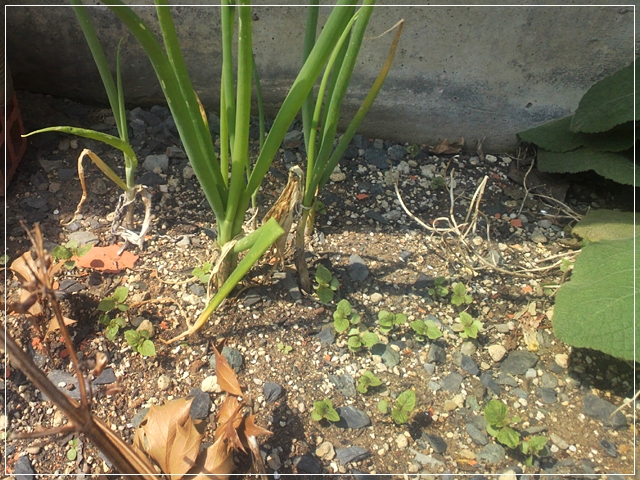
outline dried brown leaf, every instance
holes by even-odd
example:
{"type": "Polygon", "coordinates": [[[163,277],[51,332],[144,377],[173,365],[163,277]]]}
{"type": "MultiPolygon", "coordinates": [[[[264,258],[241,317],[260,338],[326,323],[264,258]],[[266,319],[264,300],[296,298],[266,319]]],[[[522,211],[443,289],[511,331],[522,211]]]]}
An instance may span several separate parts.
{"type": "Polygon", "coordinates": [[[433,154],[455,154],[459,153],[464,145],[464,138],[460,137],[458,141],[453,143],[449,143],[447,139],[444,139],[439,145],[432,149],[433,154]]]}
{"type": "Polygon", "coordinates": [[[25,286],[31,284],[36,280],[35,273],[37,270],[36,264],[31,255],[31,251],[27,251],[21,256],[14,260],[9,267],[11,271],[13,271],[21,285],[25,286]]]}
{"type": "Polygon", "coordinates": [[[188,477],[192,480],[227,480],[229,476],[235,469],[235,464],[233,460],[233,454],[229,451],[223,438],[220,438],[200,454],[198,458],[196,467],[188,473],[198,475],[194,477],[188,477]]]}
{"type": "Polygon", "coordinates": [[[239,403],[235,397],[227,396],[221,405],[218,417],[218,424],[214,436],[215,441],[222,440],[229,452],[234,449],[239,449],[246,452],[238,433],[238,429],[242,423],[243,417],[242,411],[243,405],[239,403]]]}
{"type": "Polygon", "coordinates": [[[243,394],[236,375],[234,371],[230,366],[224,356],[220,354],[216,348],[214,348],[216,363],[216,372],[219,384],[222,390],[230,394],[238,396],[242,396],[243,394]]]}
{"type": "MultiPolygon", "coordinates": [[[[57,318],[53,317],[50,321],[47,331],[47,333],[49,333],[58,330],[60,327],[57,318]]],[[[69,318],[67,317],[63,317],[63,322],[64,320],[65,325],[69,325],[73,324],[78,322],[77,321],[69,318]]]]}
{"type": "Polygon", "coordinates": [[[92,371],[92,375],[97,378],[103,371],[106,366],[108,362],[108,358],[106,354],[102,352],[97,352],[95,356],[95,366],[92,371]]]}
{"type": "Polygon", "coordinates": [[[250,415],[244,419],[241,425],[240,431],[242,435],[246,438],[251,437],[251,436],[256,437],[262,435],[269,435],[273,433],[255,424],[256,415],[250,415]]]}
{"type": "Polygon", "coordinates": [[[197,431],[189,414],[191,405],[193,399],[182,398],[170,402],[160,407],[152,406],[136,433],[134,444],[138,449],[143,451],[158,464],[164,473],[171,474],[173,478],[179,479],[193,467],[198,454],[202,435],[197,431]]]}

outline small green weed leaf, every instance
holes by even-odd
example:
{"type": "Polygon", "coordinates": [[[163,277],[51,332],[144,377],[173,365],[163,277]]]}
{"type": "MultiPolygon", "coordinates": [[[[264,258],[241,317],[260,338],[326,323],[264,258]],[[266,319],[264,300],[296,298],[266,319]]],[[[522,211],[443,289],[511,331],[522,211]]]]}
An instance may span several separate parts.
{"type": "Polygon", "coordinates": [[[397,408],[393,408],[391,412],[392,417],[394,421],[398,424],[405,424],[407,423],[409,418],[409,414],[406,412],[402,410],[397,408]]]}
{"type": "Polygon", "coordinates": [[[76,262],[72,260],[69,260],[64,263],[64,265],[65,269],[70,270],[74,269],[76,265],[76,262]]]}
{"type": "Polygon", "coordinates": [[[67,260],[71,258],[73,254],[72,253],[70,249],[63,246],[56,246],[56,247],[52,249],[51,253],[52,257],[56,260],[67,260]]]}
{"type": "Polygon", "coordinates": [[[140,333],[135,330],[128,330],[124,332],[125,339],[130,346],[136,349],[140,342],[141,338],[141,337],[140,333]]]}
{"type": "Polygon", "coordinates": [[[543,436],[534,436],[523,442],[521,448],[522,452],[526,455],[535,454],[543,450],[548,442],[548,438],[543,436]]]}
{"type": "MultiPolygon", "coordinates": [[[[571,124],[571,130],[575,132],[583,132],[594,133],[606,131],[621,123],[634,120],[634,63],[631,64],[604,78],[593,85],[582,98],[577,109],[571,124]]],[[[640,88],[640,79],[636,78],[636,88],[640,88]]]]}
{"type": "Polygon", "coordinates": [[[117,317],[112,321],[117,325],[120,327],[124,327],[126,323],[126,319],[122,317],[117,317]]]}
{"type": "Polygon", "coordinates": [[[319,285],[328,286],[330,285],[332,279],[332,275],[330,271],[323,265],[319,264],[316,269],[315,277],[319,285]]]}
{"type": "Polygon", "coordinates": [[[516,449],[520,441],[520,436],[518,432],[507,426],[505,426],[498,431],[497,440],[501,443],[507,446],[512,449],[516,449]]]}
{"type": "Polygon", "coordinates": [[[336,331],[336,332],[341,333],[345,332],[349,328],[350,324],[349,320],[345,318],[337,318],[335,319],[334,320],[334,327],[336,331]]]}
{"type": "Polygon", "coordinates": [[[361,337],[361,341],[363,345],[364,345],[368,348],[372,348],[373,346],[379,342],[379,338],[377,334],[373,332],[365,332],[361,337]]]}
{"type": "Polygon", "coordinates": [[[424,321],[422,320],[415,320],[410,323],[410,326],[417,334],[422,335],[426,335],[426,325],[424,321]]]}
{"type": "Polygon", "coordinates": [[[466,294],[466,287],[462,282],[458,282],[453,285],[453,294],[451,299],[451,303],[456,306],[460,306],[464,303],[469,305],[472,301],[472,296],[466,294]]]}
{"type": "Polygon", "coordinates": [[[129,291],[128,287],[122,286],[118,287],[117,287],[113,293],[112,297],[117,301],[122,304],[126,299],[129,293],[129,291]]]}
{"type": "Polygon", "coordinates": [[[441,331],[437,326],[434,321],[428,319],[425,323],[427,330],[427,335],[429,339],[434,340],[435,340],[443,336],[443,334],[441,331]]]}
{"type": "Polygon", "coordinates": [[[591,243],[583,247],[576,261],[570,281],[562,285],[557,293],[553,321],[554,332],[559,339],[573,346],[596,349],[619,358],[630,360],[640,357],[640,342],[636,343],[634,353],[634,317],[640,316],[640,301],[634,310],[634,298],[640,294],[640,284],[634,285],[634,258],[636,263],[640,265],[640,249],[634,257],[634,237],[621,240],[605,240],[591,243]]]}
{"type": "Polygon", "coordinates": [[[488,425],[501,425],[506,418],[508,409],[506,405],[499,400],[493,399],[486,404],[484,411],[484,415],[488,425]]]}
{"type": "Polygon", "coordinates": [[[431,189],[436,190],[444,188],[446,185],[446,180],[441,176],[435,176],[432,180],[430,184],[431,189]]]}
{"type": "Polygon", "coordinates": [[[413,158],[414,158],[418,155],[420,151],[420,147],[419,146],[415,144],[411,144],[406,147],[407,152],[408,152],[412,159],[413,158]]]}
{"type": "Polygon", "coordinates": [[[121,304],[117,304],[116,308],[120,311],[126,311],[130,308],[129,307],[127,304],[119,303],[121,304]]]}
{"type": "Polygon", "coordinates": [[[99,322],[104,325],[109,325],[111,322],[111,320],[108,314],[104,313],[106,314],[101,314],[99,318],[99,322]]]}
{"type": "Polygon", "coordinates": [[[314,409],[312,412],[312,418],[318,422],[324,418],[333,422],[338,422],[340,419],[339,415],[333,407],[332,401],[329,399],[325,399],[321,401],[314,402],[314,409]]]}
{"type": "Polygon", "coordinates": [[[406,315],[401,313],[397,314],[395,314],[394,319],[394,324],[397,325],[403,325],[406,323],[407,319],[406,315]]]}
{"type": "Polygon", "coordinates": [[[388,401],[383,399],[379,401],[377,405],[378,409],[381,413],[386,414],[388,413],[388,406],[389,408],[388,401]]]}
{"type": "Polygon", "coordinates": [[[112,310],[116,307],[116,299],[112,297],[108,297],[103,299],[99,302],[98,309],[99,310],[104,312],[108,312],[112,310]]]}
{"type": "Polygon", "coordinates": [[[362,343],[359,335],[353,335],[348,338],[347,346],[348,345],[349,350],[356,352],[360,350],[362,346],[362,343]]]}
{"type": "Polygon", "coordinates": [[[77,249],[76,254],[79,257],[81,257],[85,255],[92,249],[93,245],[92,243],[89,243],[77,249]]]}
{"type": "Polygon", "coordinates": [[[5,265],[7,264],[9,260],[9,256],[7,254],[4,254],[0,255],[0,265],[5,265]]]}
{"type": "Polygon", "coordinates": [[[70,461],[75,461],[77,457],[77,450],[74,446],[67,451],[67,459],[70,461]]]}
{"type": "Polygon", "coordinates": [[[356,325],[360,323],[361,317],[358,313],[354,312],[353,312],[351,316],[350,321],[352,325],[356,325]]]}
{"type": "Polygon", "coordinates": [[[396,407],[406,412],[411,412],[415,408],[416,398],[414,390],[406,390],[398,396],[396,403],[396,407]]]}
{"type": "Polygon", "coordinates": [[[105,336],[108,340],[113,341],[116,337],[118,333],[119,329],[119,325],[109,325],[105,330],[105,336]]]}
{"type": "Polygon", "coordinates": [[[338,302],[336,309],[334,313],[334,319],[335,319],[337,315],[339,318],[348,318],[351,314],[352,308],[350,304],[347,299],[343,299],[338,302]]]}
{"type": "Polygon", "coordinates": [[[141,345],[139,345],[137,349],[140,354],[146,357],[156,356],[156,352],[155,347],[152,341],[147,339],[143,341],[141,345]]]}
{"type": "Polygon", "coordinates": [[[320,285],[316,288],[316,292],[319,300],[323,303],[329,303],[333,300],[334,294],[333,290],[329,287],[324,285],[320,285]]]}
{"type": "Polygon", "coordinates": [[[377,377],[370,371],[365,371],[361,377],[359,378],[357,388],[360,393],[365,394],[367,393],[369,388],[381,385],[381,380],[377,377]]]}
{"type": "Polygon", "coordinates": [[[339,288],[340,284],[337,278],[333,277],[331,280],[330,285],[331,290],[337,291],[336,290],[339,288]]]}

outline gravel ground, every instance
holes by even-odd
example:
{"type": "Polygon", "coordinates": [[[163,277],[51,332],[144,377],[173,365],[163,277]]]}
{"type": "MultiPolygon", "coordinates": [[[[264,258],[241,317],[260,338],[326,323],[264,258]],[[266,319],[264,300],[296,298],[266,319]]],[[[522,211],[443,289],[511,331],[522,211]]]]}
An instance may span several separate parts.
{"type": "MultiPolygon", "coordinates": [[[[215,222],[182,150],[166,107],[130,111],[131,139],[140,159],[139,182],[151,186],[154,216],[149,239],[134,267],[114,274],[78,268],[60,276],[64,314],[79,321],[71,329],[82,359],[91,359],[98,350],[109,355],[109,368],[99,384],[120,383],[125,393],[107,397],[98,385],[94,411],[129,441],[147,406],[190,394],[196,387],[205,392],[197,415],[213,422],[221,399],[211,360],[213,344],[226,340],[225,356],[235,368],[261,424],[274,433],[261,440],[267,468],[275,474],[474,474],[515,473],[522,478],[535,474],[580,474],[595,478],[616,473],[631,474],[634,469],[634,419],[632,407],[610,417],[611,412],[633,394],[634,366],[597,352],[570,348],[552,335],[553,286],[564,280],[558,261],[573,258],[578,247],[565,230],[589,208],[629,208],[633,191],[616,189],[587,175],[551,179],[530,168],[525,154],[435,154],[426,146],[415,147],[356,136],[322,196],[327,212],[317,216],[317,229],[308,246],[308,263],[312,271],[321,263],[341,282],[332,305],[300,292],[292,266],[280,272],[264,261],[252,271],[241,292],[230,299],[201,331],[176,346],[161,343],[185,330],[184,313],[192,320],[206,304],[206,286],[192,277],[191,271],[211,258],[215,222]],[[157,356],[146,358],[133,351],[119,333],[113,342],[105,337],[96,305],[120,284],[130,288],[128,320],[135,328],[145,319],[152,323],[157,356]],[[483,409],[490,399],[500,399],[522,420],[514,425],[523,437],[542,435],[548,438],[547,450],[527,467],[524,456],[499,444],[487,432],[483,409]],[[347,348],[347,336],[334,332],[332,316],[339,298],[348,300],[368,330],[379,335],[377,346],[354,353],[347,348]],[[486,177],[475,230],[468,234],[465,248],[456,232],[430,232],[402,208],[394,184],[409,211],[428,226],[438,217],[450,217],[452,188],[453,214],[458,225],[475,212],[473,193],[486,177]],[[378,409],[380,399],[393,404],[405,390],[414,390],[417,404],[404,425],[378,409]],[[471,303],[458,306],[432,290],[441,276],[450,290],[456,281],[464,284],[471,303]],[[459,319],[464,310],[484,325],[477,339],[463,339],[459,333],[459,319]],[[340,422],[311,419],[314,402],[329,398],[340,415],[340,422]],[[416,320],[432,320],[444,335],[435,341],[421,339],[409,325],[416,320]],[[385,334],[377,321],[380,310],[406,315],[408,321],[385,334]],[[365,370],[374,373],[382,383],[363,394],[355,386],[365,370]],[[522,185],[525,174],[541,183],[527,195],[522,185]],[[454,171],[454,185],[443,185],[454,171]],[[562,198],[564,206],[548,197],[562,198]]],[[[30,147],[6,196],[7,253],[12,261],[28,249],[28,241],[18,222],[40,222],[49,249],[70,239],[106,245],[118,193],[93,166],[86,168],[90,198],[80,217],[67,226],[81,194],[75,165],[81,148],[90,148],[116,168],[114,154],[94,142],[49,134],[30,138],[30,147]]],[[[7,443],[4,453],[8,472],[67,475],[97,475],[111,472],[110,465],[92,445],[80,441],[76,460],[66,459],[72,435],[50,441],[18,441],[7,443]]],[[[6,406],[0,419],[12,431],[31,431],[38,425],[53,427],[67,420],[13,368],[3,374],[6,406]]],[[[113,128],[108,111],[63,100],[25,93],[19,96],[27,130],[61,124],[90,126],[107,131],[113,128]]],[[[73,396],[73,378],[60,341],[54,336],[46,352],[22,315],[8,315],[7,328],[26,348],[52,380],[73,396]]],[[[286,182],[287,168],[304,158],[301,135],[294,125],[260,192],[260,205],[271,206],[286,182]]],[[[6,291],[10,300],[18,295],[18,283],[8,273],[6,291]]],[[[237,457],[238,472],[249,472],[250,462],[241,454],[237,457]]]]}

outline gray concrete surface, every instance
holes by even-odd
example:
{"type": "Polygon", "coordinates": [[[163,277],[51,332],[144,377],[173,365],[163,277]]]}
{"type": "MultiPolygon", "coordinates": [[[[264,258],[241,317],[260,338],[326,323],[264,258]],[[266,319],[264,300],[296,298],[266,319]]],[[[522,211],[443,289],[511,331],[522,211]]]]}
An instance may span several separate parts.
{"type": "MultiPolygon", "coordinates": [[[[453,140],[463,136],[472,149],[485,136],[484,152],[516,148],[516,132],[572,113],[591,84],[633,61],[636,46],[633,36],[633,6],[481,6],[406,6],[399,3],[379,7],[373,15],[356,74],[345,105],[346,113],[355,111],[385,58],[393,35],[376,37],[404,17],[406,24],[393,68],[361,131],[372,137],[435,145],[445,138],[453,140]]],[[[73,12],[68,7],[42,2],[41,6],[7,6],[7,56],[16,88],[89,102],[104,102],[106,98],[95,67],[73,12]]],[[[306,8],[286,6],[255,6],[254,39],[255,53],[269,110],[272,114],[283,98],[299,66],[306,8]]],[[[217,108],[220,58],[219,9],[212,6],[187,6],[174,8],[174,16],[187,64],[195,86],[207,108],[217,108]]],[[[152,68],[142,51],[115,16],[105,8],[91,8],[91,15],[114,65],[117,41],[124,36],[122,55],[126,97],[130,105],[163,102],[162,94],[152,68]]],[[[154,9],[146,7],[135,8],[147,22],[154,23],[154,9]]]]}

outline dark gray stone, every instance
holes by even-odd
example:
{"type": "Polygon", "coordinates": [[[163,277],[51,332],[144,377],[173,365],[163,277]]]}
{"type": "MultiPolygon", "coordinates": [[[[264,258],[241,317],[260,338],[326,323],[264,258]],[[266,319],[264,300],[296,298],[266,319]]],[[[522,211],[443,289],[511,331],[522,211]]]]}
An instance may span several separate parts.
{"type": "Polygon", "coordinates": [[[493,464],[498,463],[505,459],[505,449],[500,445],[491,443],[484,446],[476,455],[476,460],[482,463],[488,463],[493,464]]]}
{"type": "Polygon", "coordinates": [[[626,418],[623,413],[619,411],[615,415],[611,416],[616,408],[613,404],[604,400],[593,394],[587,394],[583,400],[583,412],[584,414],[600,420],[607,426],[617,428],[625,426],[627,422],[626,418]]]}
{"type": "Polygon", "coordinates": [[[132,424],[133,428],[137,428],[144,419],[149,411],[149,407],[144,407],[146,408],[143,408],[134,415],[130,423],[132,424]]]}
{"type": "Polygon", "coordinates": [[[283,282],[285,287],[290,295],[291,299],[295,301],[301,299],[302,297],[299,287],[294,277],[290,272],[286,272],[283,282]]]}
{"type": "Polygon", "coordinates": [[[105,368],[101,373],[92,383],[95,386],[115,383],[117,379],[114,372],[113,368],[105,368]]]}
{"type": "Polygon", "coordinates": [[[199,388],[195,388],[190,392],[189,396],[194,398],[193,399],[190,410],[190,414],[191,418],[200,420],[205,418],[209,415],[209,411],[211,404],[211,399],[209,394],[203,391],[199,388]]]}
{"type": "Polygon", "coordinates": [[[329,324],[324,326],[318,334],[316,334],[316,337],[322,344],[327,345],[332,344],[335,340],[335,331],[333,325],[329,324]]]}
{"type": "Polygon", "coordinates": [[[284,393],[284,389],[280,384],[272,382],[265,382],[263,386],[263,391],[265,398],[265,402],[272,403],[278,400],[284,393]]]}
{"type": "Polygon", "coordinates": [[[86,289],[87,287],[81,283],[80,283],[73,279],[65,279],[60,282],[59,290],[66,293],[75,293],[86,289]]]}
{"type": "Polygon", "coordinates": [[[303,132],[296,130],[291,130],[285,134],[282,144],[282,149],[291,149],[299,147],[301,145],[303,138],[303,132]]]}
{"type": "Polygon", "coordinates": [[[466,355],[462,354],[461,365],[462,369],[475,376],[479,374],[479,369],[475,361],[470,357],[466,355]]]}
{"type": "Polygon", "coordinates": [[[552,388],[544,388],[540,387],[536,389],[536,393],[539,399],[545,404],[553,404],[557,403],[557,395],[556,391],[552,388]]]}
{"type": "Polygon", "coordinates": [[[544,372],[541,378],[541,387],[546,388],[552,388],[550,389],[556,388],[558,384],[558,380],[556,376],[552,374],[544,372]]]}
{"type": "Polygon", "coordinates": [[[368,210],[363,214],[366,216],[384,225],[388,225],[390,222],[384,217],[379,213],[374,211],[375,210],[368,210]]]}
{"type": "Polygon", "coordinates": [[[617,452],[617,448],[613,443],[606,439],[602,439],[599,443],[600,445],[604,450],[606,454],[613,458],[616,458],[618,454],[617,452]]]}
{"type": "Polygon", "coordinates": [[[23,456],[19,457],[15,464],[13,474],[17,480],[33,480],[36,472],[34,470],[29,459],[28,454],[23,456]]]}
{"type": "Polygon", "coordinates": [[[345,448],[335,448],[336,460],[342,465],[352,462],[360,461],[370,456],[370,451],[362,447],[356,446],[353,446],[345,448]]]}
{"type": "Polygon", "coordinates": [[[248,291],[243,301],[243,305],[246,307],[252,306],[252,305],[256,304],[261,301],[262,297],[262,295],[259,288],[253,288],[248,291]]]}
{"type": "Polygon", "coordinates": [[[78,385],[77,379],[72,375],[66,372],[58,370],[52,370],[47,376],[52,383],[62,392],[72,398],[77,400],[80,399],[80,391],[78,385]],[[65,384],[62,386],[60,385],[65,384]]]}
{"type": "MultiPolygon", "coordinates": [[[[41,171],[37,171],[36,173],[31,176],[30,180],[33,186],[37,189],[43,191],[47,189],[49,183],[47,177],[41,171]]],[[[36,208],[38,207],[33,207],[36,208]]]]}
{"type": "Polygon", "coordinates": [[[515,378],[508,374],[501,372],[499,372],[496,377],[495,379],[497,383],[501,385],[505,385],[513,387],[517,387],[519,384],[518,382],[515,378]]]}
{"type": "Polygon", "coordinates": [[[520,350],[510,352],[506,359],[502,363],[499,368],[500,372],[513,375],[524,375],[528,369],[532,368],[538,363],[538,356],[531,352],[520,350]]]}
{"type": "Polygon", "coordinates": [[[351,375],[347,374],[341,375],[329,375],[328,378],[330,381],[343,396],[350,398],[355,397],[356,395],[355,379],[351,375]]]}
{"type": "MultiPolygon", "coordinates": [[[[242,366],[243,362],[243,358],[241,353],[237,349],[230,347],[224,346],[221,353],[225,358],[229,364],[234,370],[237,374],[242,366]]],[[[211,367],[215,369],[216,363],[215,355],[212,355],[209,360],[211,367]]]]}
{"type": "Polygon", "coordinates": [[[338,407],[336,410],[340,417],[339,421],[335,423],[336,426],[342,428],[347,428],[356,429],[363,428],[370,425],[371,421],[368,415],[363,411],[351,406],[344,407],[338,407]]]}
{"type": "Polygon", "coordinates": [[[405,147],[401,145],[395,144],[388,149],[387,152],[389,156],[392,160],[397,161],[401,160],[407,153],[407,151],[405,147]]]}
{"type": "Polygon", "coordinates": [[[392,368],[400,363],[400,354],[394,349],[389,346],[391,345],[386,345],[384,352],[381,356],[384,363],[387,367],[392,368]]]}
{"type": "Polygon", "coordinates": [[[499,395],[501,390],[499,385],[494,379],[491,373],[487,371],[482,373],[479,378],[482,384],[491,390],[494,394],[499,395]]]}
{"type": "Polygon", "coordinates": [[[400,260],[406,263],[410,258],[413,255],[412,252],[408,251],[404,250],[406,251],[402,251],[399,255],[400,260]]]}
{"type": "Polygon", "coordinates": [[[433,449],[435,453],[440,454],[444,453],[447,449],[448,446],[444,439],[434,434],[423,433],[422,437],[430,444],[433,449]]]}
{"type": "Polygon", "coordinates": [[[367,149],[365,153],[365,159],[369,165],[372,165],[376,167],[381,170],[386,170],[390,168],[390,163],[388,159],[387,154],[385,151],[373,148],[374,149],[367,149]]]}
{"type": "Polygon", "coordinates": [[[144,185],[149,187],[153,187],[166,184],[166,179],[159,175],[151,171],[144,174],[137,180],[138,184],[144,185]]]}
{"type": "Polygon", "coordinates": [[[524,399],[528,398],[529,394],[529,393],[519,388],[514,388],[511,392],[511,393],[519,398],[523,398],[524,399]]]}
{"type": "Polygon", "coordinates": [[[204,286],[200,284],[190,284],[189,289],[194,295],[202,297],[206,294],[206,290],[204,286]]]}
{"type": "Polygon", "coordinates": [[[77,169],[73,168],[62,168],[58,170],[58,174],[59,178],[61,181],[65,181],[70,179],[77,175],[77,169]]]}
{"type": "Polygon", "coordinates": [[[486,435],[472,423],[467,423],[466,428],[467,432],[471,438],[475,443],[483,446],[488,443],[488,439],[486,435]]]}
{"type": "Polygon", "coordinates": [[[354,254],[349,257],[349,265],[347,269],[350,279],[355,282],[359,282],[363,281],[367,278],[369,274],[369,270],[364,261],[359,255],[354,254]]]}
{"type": "Polygon", "coordinates": [[[438,344],[434,343],[430,345],[427,357],[428,362],[431,363],[440,364],[445,363],[446,359],[446,353],[444,348],[438,344]]]}
{"type": "Polygon", "coordinates": [[[161,154],[157,155],[148,155],[143,162],[142,166],[148,171],[152,172],[159,167],[162,172],[167,172],[169,165],[169,157],[165,154],[161,154]]]}
{"type": "Polygon", "coordinates": [[[320,474],[322,471],[322,467],[319,461],[318,461],[312,454],[308,453],[294,459],[294,465],[299,472],[303,472],[311,474],[320,474]]]}
{"type": "Polygon", "coordinates": [[[460,388],[463,379],[462,375],[461,375],[456,372],[452,372],[441,380],[440,383],[443,389],[453,393],[456,393],[460,388]]]}
{"type": "Polygon", "coordinates": [[[432,375],[435,373],[436,365],[432,363],[424,363],[423,366],[424,370],[430,375],[432,375]]]}

